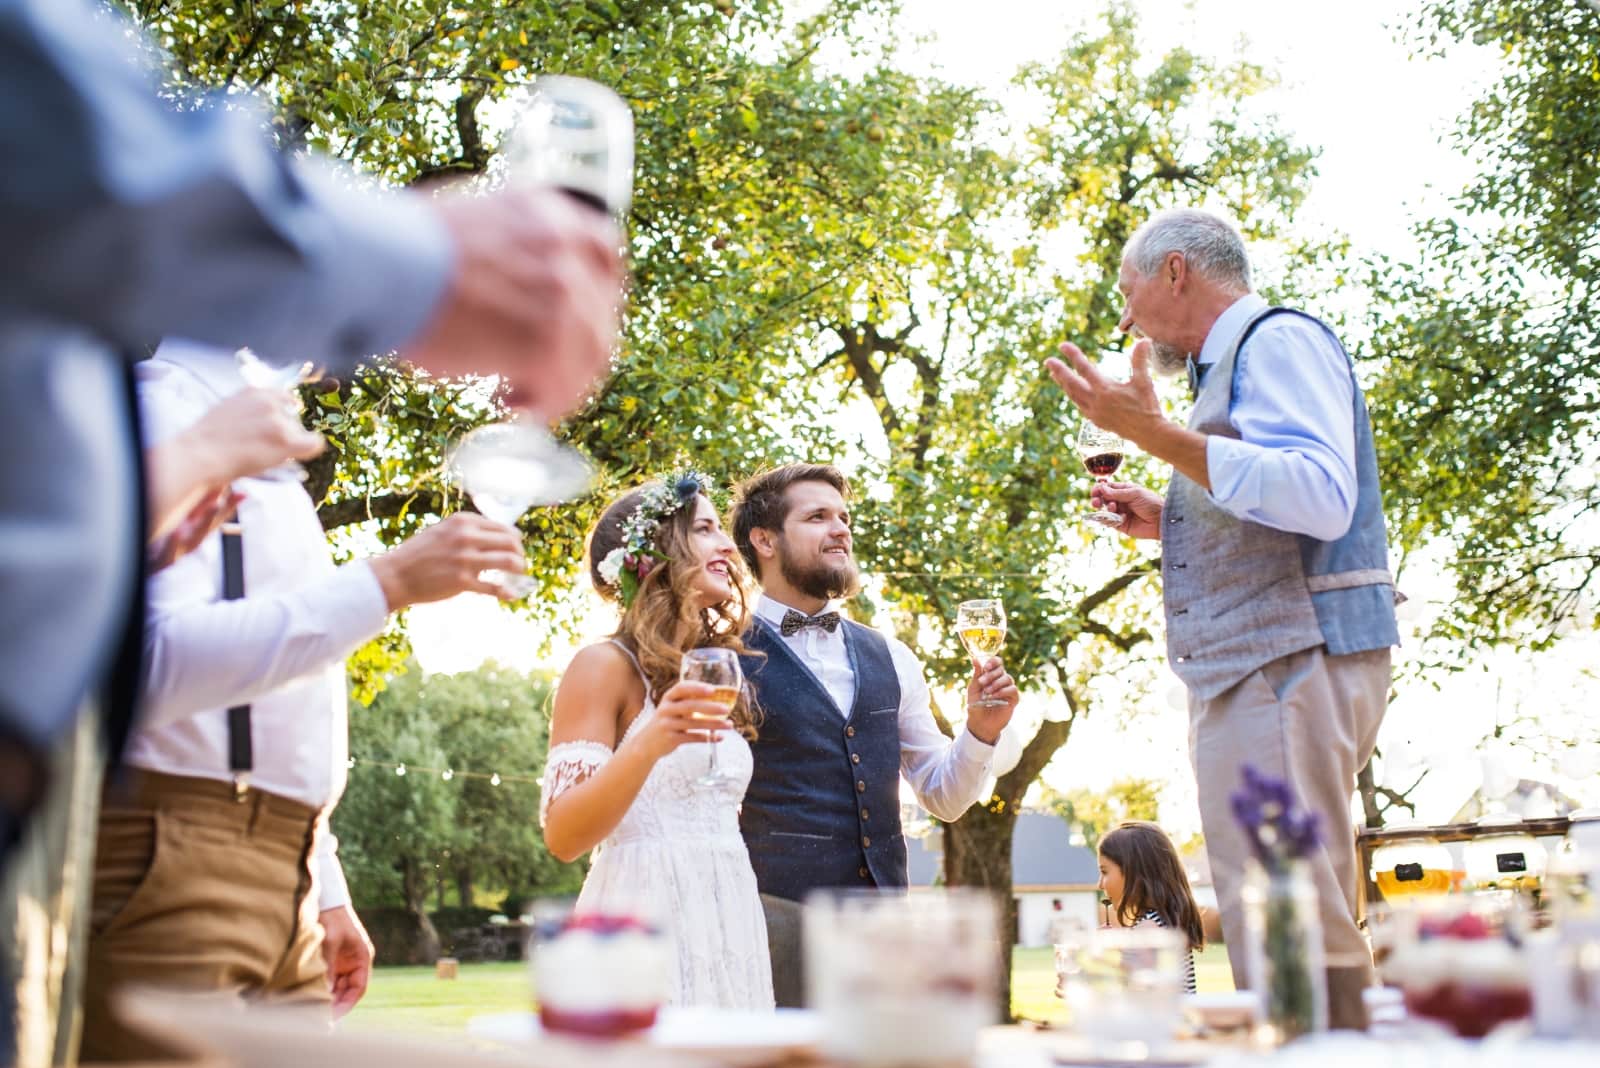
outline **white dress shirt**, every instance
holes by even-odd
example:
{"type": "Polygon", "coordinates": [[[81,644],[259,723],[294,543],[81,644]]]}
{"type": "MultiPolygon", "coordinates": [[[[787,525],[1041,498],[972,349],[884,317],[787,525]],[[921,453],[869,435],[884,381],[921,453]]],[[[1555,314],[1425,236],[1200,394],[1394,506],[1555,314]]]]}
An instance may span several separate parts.
{"type": "MultiPolygon", "coordinates": [[[[1346,534],[1353,519],[1357,498],[1353,400],[1355,388],[1349,361],[1337,339],[1326,328],[1297,315],[1273,315],[1257,326],[1237,356],[1237,390],[1229,420],[1242,436],[1237,440],[1212,434],[1207,440],[1207,466],[1213,501],[1238,518],[1329,542],[1346,534]]],[[[1248,319],[1268,304],[1254,293],[1241,297],[1218,318],[1207,335],[1197,362],[1205,367],[1216,363],[1248,319]]]]}
{"type": "MultiPolygon", "coordinates": [[[[311,499],[299,482],[249,478],[234,484],[246,495],[237,512],[242,533],[245,597],[223,601],[220,534],[149,579],[146,645],[148,666],[144,708],[125,753],[128,764],[157,772],[230,781],[226,708],[250,703],[254,757],[251,785],[329,812],[344,789],[348,751],[345,658],[382,630],[389,609],[369,564],[334,565],[311,499]]],[[[190,426],[221,399],[243,387],[231,353],[170,340],[137,369],[147,444],[154,444],[190,426]]],[[[349,903],[333,835],[323,836],[316,872],[321,909],[349,903]]]]}
{"type": "MultiPolygon", "coordinates": [[[[946,823],[957,819],[981,796],[992,766],[994,748],[963,729],[952,741],[940,732],[931,712],[929,691],[921,663],[905,644],[885,634],[901,692],[898,716],[902,776],[909,782],[921,806],[946,823]]],[[[843,717],[848,717],[855,701],[856,685],[841,626],[831,634],[819,627],[807,627],[788,637],[778,635],[820,681],[843,717]]],[[[756,603],[756,614],[777,628],[791,608],[763,594],[756,603]]],[[[841,602],[832,602],[824,610],[842,612],[841,602]]]]}

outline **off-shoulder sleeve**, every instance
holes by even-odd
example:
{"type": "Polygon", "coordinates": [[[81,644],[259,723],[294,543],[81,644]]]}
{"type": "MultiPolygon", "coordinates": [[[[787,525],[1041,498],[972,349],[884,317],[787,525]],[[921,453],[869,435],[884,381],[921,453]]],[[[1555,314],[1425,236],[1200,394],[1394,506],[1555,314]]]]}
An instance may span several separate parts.
{"type": "Polygon", "coordinates": [[[612,757],[613,750],[602,743],[591,741],[575,741],[558,744],[550,749],[542,781],[539,821],[541,829],[545,826],[550,804],[565,791],[588,779],[612,757]]]}

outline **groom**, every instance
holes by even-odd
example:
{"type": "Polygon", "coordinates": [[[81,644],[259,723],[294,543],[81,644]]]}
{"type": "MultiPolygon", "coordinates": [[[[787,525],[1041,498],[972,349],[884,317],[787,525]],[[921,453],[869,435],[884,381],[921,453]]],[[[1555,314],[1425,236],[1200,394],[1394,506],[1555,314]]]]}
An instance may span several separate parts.
{"type": "Polygon", "coordinates": [[[743,661],[761,711],[752,778],[741,808],[741,826],[766,910],[777,1004],[800,1006],[799,904],[813,888],[904,888],[907,884],[906,848],[900,822],[899,780],[903,773],[923,807],[940,819],[953,822],[981,795],[991,768],[994,744],[1018,704],[1018,689],[997,659],[976,670],[967,689],[967,725],[952,741],[938,731],[921,663],[903,643],[843,617],[842,606],[860,587],[852,550],[847,481],[832,465],[792,464],[756,475],[738,486],[730,523],[736,544],[762,589],[745,642],[756,655],[743,661]],[[982,696],[997,699],[992,708],[977,703],[982,696]]]}

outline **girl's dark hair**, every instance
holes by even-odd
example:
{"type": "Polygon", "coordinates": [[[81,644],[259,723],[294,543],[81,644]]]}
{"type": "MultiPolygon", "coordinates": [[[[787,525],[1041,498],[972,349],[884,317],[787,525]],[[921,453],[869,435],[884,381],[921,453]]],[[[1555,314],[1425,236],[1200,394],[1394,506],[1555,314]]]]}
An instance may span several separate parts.
{"type": "Polygon", "coordinates": [[[1205,947],[1203,927],[1187,874],[1175,848],[1166,833],[1157,824],[1141,821],[1124,821],[1099,841],[1099,853],[1117,865],[1123,874],[1124,888],[1117,919],[1122,926],[1131,926],[1148,912],[1155,912],[1167,927],[1183,932],[1195,951],[1205,947]]]}

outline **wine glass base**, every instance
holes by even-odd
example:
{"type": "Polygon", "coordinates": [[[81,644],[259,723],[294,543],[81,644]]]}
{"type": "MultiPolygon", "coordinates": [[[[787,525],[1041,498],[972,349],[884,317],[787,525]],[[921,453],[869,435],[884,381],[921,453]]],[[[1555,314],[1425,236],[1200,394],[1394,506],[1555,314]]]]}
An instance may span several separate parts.
{"type": "Polygon", "coordinates": [[[1086,523],[1102,531],[1109,532],[1119,532],[1124,522],[1124,515],[1104,510],[1094,510],[1080,514],[1080,518],[1086,523]]]}
{"type": "Polygon", "coordinates": [[[484,570],[477,577],[481,581],[495,586],[514,599],[523,599],[532,594],[539,586],[539,581],[532,576],[495,570],[484,570]]]}
{"type": "Polygon", "coordinates": [[[722,772],[712,772],[695,779],[696,785],[707,788],[717,787],[732,782],[734,778],[722,772]]]}
{"type": "Polygon", "coordinates": [[[998,699],[990,698],[981,698],[972,702],[969,707],[990,709],[1006,707],[1007,702],[998,699]]]}

